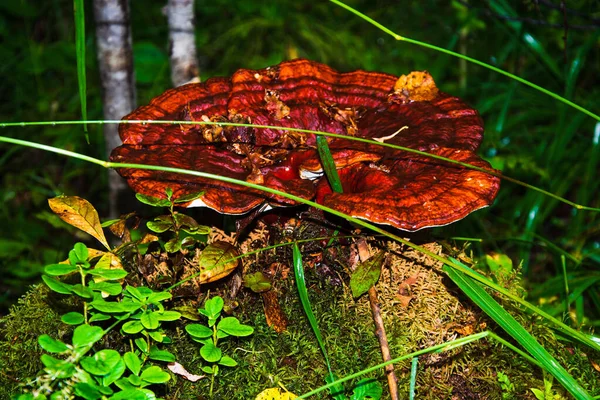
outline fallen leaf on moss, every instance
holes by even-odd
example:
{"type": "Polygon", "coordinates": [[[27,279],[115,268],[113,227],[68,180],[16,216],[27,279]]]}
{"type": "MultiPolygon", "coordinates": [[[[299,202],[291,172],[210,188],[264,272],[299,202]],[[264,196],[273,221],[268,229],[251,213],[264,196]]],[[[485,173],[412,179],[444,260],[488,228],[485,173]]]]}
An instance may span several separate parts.
{"type": "Polygon", "coordinates": [[[189,373],[182,365],[176,362],[172,362],[167,365],[168,369],[175,374],[180,376],[192,382],[195,382],[205,377],[205,375],[197,375],[189,373]]]}
{"type": "Polygon", "coordinates": [[[274,290],[270,290],[262,293],[263,303],[264,310],[267,324],[274,329],[277,333],[281,333],[287,329],[288,322],[286,317],[282,310],[278,299],[277,294],[274,290]]]}
{"type": "Polygon", "coordinates": [[[409,305],[411,300],[413,299],[413,296],[409,296],[398,294],[397,295],[398,300],[399,298],[400,305],[404,308],[408,308],[409,305]]]}
{"type": "Polygon", "coordinates": [[[297,398],[297,396],[291,392],[283,391],[279,388],[270,388],[265,390],[258,394],[255,400],[291,400],[297,398]]]}

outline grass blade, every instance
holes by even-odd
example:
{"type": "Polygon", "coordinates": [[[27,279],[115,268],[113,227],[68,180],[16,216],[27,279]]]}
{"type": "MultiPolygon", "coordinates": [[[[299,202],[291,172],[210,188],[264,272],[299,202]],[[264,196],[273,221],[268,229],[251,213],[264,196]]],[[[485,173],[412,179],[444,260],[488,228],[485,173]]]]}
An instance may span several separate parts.
{"type": "Polygon", "coordinates": [[[442,268],[452,280],[465,294],[533,356],[542,365],[544,369],[550,373],[577,399],[590,399],[592,398],[566,370],[547,352],[545,348],[538,343],[532,335],[528,332],[481,287],[473,279],[446,265],[442,268]]]}
{"type": "MultiPolygon", "coordinates": [[[[78,125],[87,124],[133,124],[137,123],[146,124],[164,124],[197,125],[242,126],[260,129],[275,129],[293,131],[349,140],[377,145],[420,155],[433,159],[440,160],[453,164],[492,175],[552,198],[579,210],[583,210],[600,212],[600,208],[591,207],[575,203],[563,197],[558,196],[553,193],[517,179],[476,166],[441,156],[410,148],[363,138],[313,130],[288,127],[265,125],[224,122],[184,121],[180,120],[90,120],[86,121],[72,120],[65,120],[61,121],[6,122],[0,122],[0,128],[13,127],[36,126],[78,125]]],[[[62,151],[58,148],[11,138],[0,135],[0,141],[31,147],[35,147],[60,154],[73,156],[74,152],[62,151]],[[25,143],[32,143],[32,146],[25,143]]],[[[95,159],[97,163],[109,168],[118,167],[117,163],[104,164],[101,160],[95,159]]]]}
{"type": "Polygon", "coordinates": [[[369,373],[381,370],[387,365],[399,363],[399,362],[417,357],[424,354],[436,352],[440,353],[448,350],[462,346],[475,341],[480,340],[491,335],[490,331],[484,331],[447,342],[424,349],[416,351],[376,365],[366,368],[361,371],[354,373],[338,379],[325,385],[298,396],[297,399],[304,399],[317,394],[322,391],[353,379],[355,379],[369,373]]]}
{"type": "Polygon", "coordinates": [[[410,400],[414,400],[415,398],[416,377],[417,375],[418,357],[414,357],[411,361],[411,372],[410,376],[409,393],[409,398],[410,400]]]}
{"type": "MultiPolygon", "coordinates": [[[[76,57],[79,92],[81,107],[82,118],[85,122],[87,120],[87,101],[86,96],[87,92],[86,81],[86,71],[85,36],[85,17],[83,0],[74,0],[74,12],[76,35],[76,57]]],[[[90,143],[86,123],[83,126],[87,143],[90,143]]]]}
{"type": "Polygon", "coordinates": [[[572,61],[568,72],[566,82],[565,97],[570,98],[573,96],[575,85],[589,53],[594,47],[600,37],[600,30],[596,30],[578,50],[575,57],[572,61]]]}
{"type": "Polygon", "coordinates": [[[311,327],[317,339],[320,348],[324,356],[330,376],[333,377],[329,360],[318,324],[310,305],[310,300],[308,296],[305,279],[302,258],[302,256],[297,242],[294,242],[293,247],[293,267],[300,300],[311,327]]]}
{"type": "Polygon", "coordinates": [[[329,183],[335,193],[342,193],[343,191],[342,185],[333,159],[328,145],[326,137],[322,136],[317,136],[317,147],[320,158],[322,164],[329,183]]]}

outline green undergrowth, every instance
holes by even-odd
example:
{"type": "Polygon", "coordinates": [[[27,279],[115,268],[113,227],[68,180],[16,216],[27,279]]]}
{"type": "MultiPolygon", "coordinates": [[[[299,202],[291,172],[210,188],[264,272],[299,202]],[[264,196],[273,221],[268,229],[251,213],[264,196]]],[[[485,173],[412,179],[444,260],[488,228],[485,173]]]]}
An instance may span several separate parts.
{"type": "MultiPolygon", "coordinates": [[[[215,384],[213,397],[209,397],[210,378],[192,382],[174,375],[166,386],[155,386],[155,393],[166,399],[252,399],[265,388],[281,385],[299,395],[324,384],[327,369],[318,345],[303,313],[290,273],[287,278],[273,282],[280,305],[289,322],[286,331],[277,334],[267,323],[261,295],[245,289],[225,304],[237,304],[231,314],[256,329],[253,335],[220,343],[223,353],[231,355],[239,364],[237,368],[223,369],[215,384]]],[[[440,271],[434,261],[416,252],[390,242],[377,246],[386,248],[390,254],[377,289],[393,358],[488,329],[502,336],[501,330],[464,297],[440,271]]],[[[420,399],[458,398],[471,399],[534,398],[531,389],[544,389],[543,371],[509,349],[491,340],[480,341],[440,353],[433,353],[419,357],[416,381],[416,397],[420,399]]],[[[379,363],[381,359],[366,296],[354,301],[346,285],[336,284],[332,276],[345,277],[344,265],[337,265],[333,274],[324,274],[322,267],[306,267],[308,292],[335,374],[341,377],[379,363]]],[[[79,305],[69,305],[64,296],[49,292],[43,284],[32,288],[1,322],[3,335],[0,339],[0,399],[9,398],[26,378],[34,376],[41,366],[37,337],[45,333],[62,340],[68,339],[72,328],[60,322],[59,315],[79,305]]],[[[560,342],[540,318],[523,313],[504,301],[504,306],[593,395],[600,395],[600,386],[588,358],[597,359],[598,355],[569,343],[560,342]]],[[[202,374],[198,347],[185,332],[183,320],[164,324],[173,343],[165,346],[191,374],[202,374]]],[[[211,285],[210,296],[203,292],[198,300],[176,299],[166,307],[187,304],[198,308],[205,299],[218,293],[226,298],[228,284],[211,285]]],[[[396,365],[401,396],[408,398],[410,379],[410,360],[396,365]]],[[[120,350],[127,346],[116,332],[97,345],[98,349],[110,347],[120,350]]],[[[263,254],[248,269],[261,269],[270,257],[263,254]]],[[[515,293],[523,293],[515,273],[510,288],[515,293]]],[[[383,372],[372,375],[386,388],[383,372]]],[[[439,245],[426,245],[429,250],[440,253],[439,245]]],[[[565,396],[564,390],[555,383],[553,390],[565,396]]],[[[284,247],[278,254],[290,254],[284,247]]],[[[324,392],[313,398],[326,398],[324,392]]]]}

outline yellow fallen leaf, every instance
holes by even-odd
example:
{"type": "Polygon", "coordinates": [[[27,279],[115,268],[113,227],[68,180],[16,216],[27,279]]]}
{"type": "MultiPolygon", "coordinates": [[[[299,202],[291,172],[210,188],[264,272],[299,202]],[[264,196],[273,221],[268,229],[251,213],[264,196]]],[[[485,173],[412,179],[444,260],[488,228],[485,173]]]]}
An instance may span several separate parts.
{"type": "Polygon", "coordinates": [[[59,216],[62,220],[75,227],[89,234],[98,240],[110,251],[110,247],[105,237],[99,218],[98,214],[94,207],[85,199],[75,196],[59,196],[48,200],[49,205],[53,212],[59,216]]]}
{"type": "Polygon", "coordinates": [[[269,388],[258,394],[255,400],[292,400],[297,398],[296,394],[291,393],[279,388],[269,388]]]}

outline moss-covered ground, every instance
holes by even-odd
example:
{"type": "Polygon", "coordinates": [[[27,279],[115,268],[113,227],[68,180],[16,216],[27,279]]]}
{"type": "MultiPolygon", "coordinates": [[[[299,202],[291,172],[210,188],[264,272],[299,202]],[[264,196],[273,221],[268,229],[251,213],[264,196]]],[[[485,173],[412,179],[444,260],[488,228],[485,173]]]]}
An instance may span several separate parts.
{"type": "MultiPolygon", "coordinates": [[[[281,384],[298,395],[323,385],[327,369],[315,337],[302,310],[289,266],[289,249],[281,248],[243,262],[245,272],[260,269],[278,269],[274,291],[288,322],[286,331],[278,333],[268,325],[261,295],[242,288],[234,300],[237,305],[231,313],[256,329],[251,337],[222,340],[223,352],[240,362],[236,368],[224,368],[215,383],[213,399],[253,399],[261,390],[281,384]]],[[[435,262],[416,252],[392,243],[373,242],[371,246],[388,249],[387,262],[377,288],[393,358],[484,330],[491,330],[505,337],[495,324],[459,293],[438,269],[435,262]]],[[[486,339],[448,351],[419,357],[416,391],[417,399],[534,399],[531,388],[544,389],[543,372],[500,344],[486,339]],[[510,384],[500,385],[499,374],[507,377],[510,384]]],[[[334,373],[341,377],[381,362],[367,295],[354,301],[347,285],[347,269],[339,260],[347,257],[353,248],[349,245],[337,255],[307,255],[305,265],[310,299],[328,350],[334,373]]],[[[18,390],[18,384],[35,375],[41,366],[39,359],[41,353],[35,338],[43,333],[67,340],[71,329],[60,322],[60,315],[69,308],[64,296],[49,292],[44,286],[34,286],[1,322],[0,355],[0,399],[7,399],[18,390]]],[[[573,344],[560,342],[538,318],[520,312],[509,304],[502,304],[594,395],[600,394],[597,371],[593,369],[590,352],[573,344]]],[[[190,373],[201,374],[202,361],[197,346],[185,333],[183,320],[167,324],[173,343],[166,347],[190,373]]],[[[193,383],[174,375],[169,384],[155,391],[166,399],[208,399],[210,380],[204,379],[193,383]]],[[[401,397],[408,398],[410,378],[410,361],[396,365],[401,397]]],[[[120,347],[119,334],[110,334],[100,347],[120,347]]],[[[220,284],[210,289],[227,297],[226,285],[220,284]]],[[[203,293],[199,298],[184,301],[197,306],[205,297],[203,293]]],[[[440,253],[442,248],[436,244],[428,244],[427,249],[440,253]]],[[[517,294],[520,290],[516,274],[511,287],[517,294]]],[[[386,387],[383,372],[371,375],[376,378],[386,387]]],[[[566,395],[556,383],[553,388],[557,394],[566,395]]],[[[325,391],[313,398],[328,398],[325,391]]]]}

